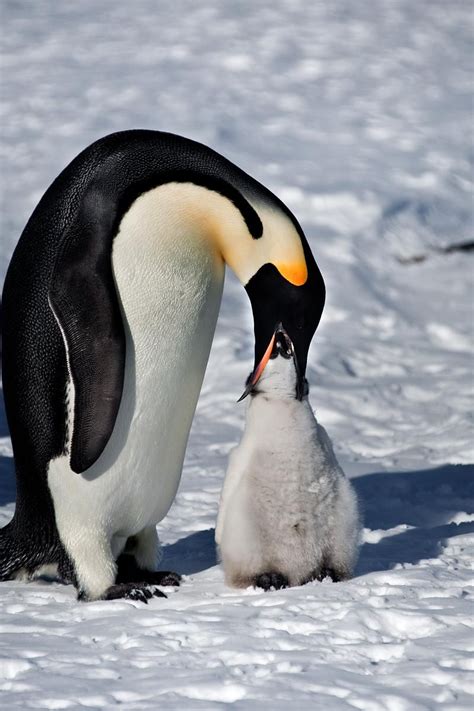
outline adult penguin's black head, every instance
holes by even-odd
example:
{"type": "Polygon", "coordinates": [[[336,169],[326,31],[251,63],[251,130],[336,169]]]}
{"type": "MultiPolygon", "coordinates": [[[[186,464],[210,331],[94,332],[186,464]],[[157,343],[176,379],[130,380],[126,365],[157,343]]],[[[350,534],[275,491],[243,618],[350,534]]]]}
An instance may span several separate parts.
{"type": "Polygon", "coordinates": [[[306,269],[301,266],[298,274],[281,268],[272,263],[266,263],[254,274],[245,287],[251,302],[254,320],[255,342],[255,360],[254,369],[248,379],[246,389],[241,399],[250,393],[261,375],[272,353],[275,337],[281,325],[291,341],[294,350],[297,379],[295,397],[301,399],[305,391],[305,376],[309,346],[320,320],[325,300],[325,287],[323,279],[312,254],[303,235],[301,235],[306,269]]]}

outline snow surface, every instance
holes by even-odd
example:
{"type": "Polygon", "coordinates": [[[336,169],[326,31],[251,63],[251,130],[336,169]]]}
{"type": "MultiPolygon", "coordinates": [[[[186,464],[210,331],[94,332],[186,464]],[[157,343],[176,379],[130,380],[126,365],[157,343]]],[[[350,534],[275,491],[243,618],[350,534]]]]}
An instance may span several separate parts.
{"type": "MultiPolygon", "coordinates": [[[[365,511],[364,543],[355,579],[338,585],[326,582],[278,592],[234,591],[225,587],[213,546],[213,530],[227,456],[241,434],[245,408],[235,403],[252,363],[253,338],[250,309],[244,291],[231,276],[227,281],[219,324],[190,440],[181,486],[176,501],[159,530],[164,546],[164,566],[187,574],[180,590],[146,605],[123,601],[78,604],[73,588],[53,583],[5,583],[0,586],[0,702],[5,709],[200,709],[237,708],[408,711],[470,708],[473,688],[473,513],[472,340],[473,256],[443,249],[472,239],[472,8],[468,0],[380,0],[372,2],[271,0],[231,2],[177,0],[155,4],[153,0],[62,3],[4,1],[2,8],[2,243],[0,265],[2,277],[15,243],[33,207],[52,179],[87,143],[111,131],[134,127],[170,130],[210,144],[270,187],[291,207],[301,221],[326,280],[329,299],[310,354],[308,372],[316,414],[332,436],[341,464],[352,477],[365,511]]],[[[14,479],[5,415],[0,419],[0,525],[13,513],[14,479]]]]}

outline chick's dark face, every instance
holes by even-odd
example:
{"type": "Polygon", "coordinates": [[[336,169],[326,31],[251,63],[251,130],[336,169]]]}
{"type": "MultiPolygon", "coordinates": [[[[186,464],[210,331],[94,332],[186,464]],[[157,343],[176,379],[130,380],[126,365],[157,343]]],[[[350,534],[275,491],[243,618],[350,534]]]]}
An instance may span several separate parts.
{"type": "Polygon", "coordinates": [[[269,263],[260,268],[248,283],[246,289],[251,302],[254,320],[255,340],[255,359],[254,374],[263,372],[262,362],[267,356],[269,345],[280,323],[291,340],[294,350],[298,375],[301,387],[305,375],[309,346],[320,320],[325,300],[325,290],[323,278],[313,259],[306,282],[300,286],[296,286],[285,279],[274,265],[269,263]]]}

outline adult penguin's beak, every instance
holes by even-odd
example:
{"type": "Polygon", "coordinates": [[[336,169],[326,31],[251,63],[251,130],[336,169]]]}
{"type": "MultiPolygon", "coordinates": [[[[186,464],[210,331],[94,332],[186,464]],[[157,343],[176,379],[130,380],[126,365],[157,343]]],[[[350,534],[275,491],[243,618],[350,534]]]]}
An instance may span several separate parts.
{"type": "Polygon", "coordinates": [[[296,285],[286,279],[275,265],[267,263],[258,270],[245,287],[251,302],[254,319],[255,345],[255,362],[253,371],[248,379],[246,388],[240,400],[244,399],[253,389],[261,376],[271,356],[278,330],[282,328],[292,343],[297,379],[295,397],[301,400],[305,391],[305,376],[309,346],[319,322],[325,301],[325,290],[323,278],[309,250],[305,257],[308,264],[308,277],[302,285],[296,285]]]}
{"type": "Polygon", "coordinates": [[[252,390],[260,378],[272,354],[276,337],[277,329],[276,327],[274,334],[273,334],[262,358],[248,378],[244,392],[237,402],[243,401],[252,390]]]}

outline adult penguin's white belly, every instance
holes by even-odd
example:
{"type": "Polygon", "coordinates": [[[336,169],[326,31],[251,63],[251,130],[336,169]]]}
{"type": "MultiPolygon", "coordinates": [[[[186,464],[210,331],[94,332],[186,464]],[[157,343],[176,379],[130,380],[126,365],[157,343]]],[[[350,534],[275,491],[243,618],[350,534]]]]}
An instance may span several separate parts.
{"type": "MultiPolygon", "coordinates": [[[[48,478],[59,528],[65,541],[84,526],[100,527],[118,550],[124,546],[126,538],[159,521],[165,516],[175,496],[179,482],[189,432],[208,358],[221,298],[224,273],[223,261],[209,239],[209,227],[172,198],[176,185],[170,184],[153,189],[138,198],[123,218],[113,246],[112,263],[126,331],[126,362],[123,394],[115,427],[104,451],[95,464],[80,476],[71,470],[66,456],[50,461],[48,478]]],[[[206,189],[193,186],[204,200],[209,193],[206,189]]],[[[73,420],[73,387],[68,416],[73,420]]]]}

